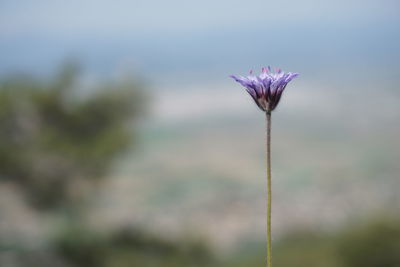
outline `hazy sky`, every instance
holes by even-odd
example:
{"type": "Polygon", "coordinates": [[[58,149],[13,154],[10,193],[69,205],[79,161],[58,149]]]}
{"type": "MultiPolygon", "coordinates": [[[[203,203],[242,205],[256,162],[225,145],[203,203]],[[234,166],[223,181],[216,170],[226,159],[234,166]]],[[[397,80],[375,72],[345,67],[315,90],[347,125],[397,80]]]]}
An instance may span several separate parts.
{"type": "Polygon", "coordinates": [[[308,0],[302,1],[290,0],[262,1],[212,0],[192,1],[176,0],[164,1],[138,0],[108,0],[42,0],[28,1],[0,0],[0,73],[15,71],[48,71],[70,56],[78,57],[87,67],[95,72],[106,73],[126,65],[131,65],[140,72],[157,71],[161,73],[208,71],[218,72],[229,67],[235,70],[267,64],[278,64],[284,67],[307,68],[328,69],[342,65],[357,67],[372,64],[380,65],[385,69],[390,69],[399,61],[400,5],[397,0],[349,0],[308,0]]]}
{"type": "Polygon", "coordinates": [[[248,26],[256,26],[261,23],[276,26],[296,23],[341,24],[352,23],[356,24],[390,22],[399,21],[399,3],[394,0],[373,1],[369,0],[325,0],[305,0],[301,1],[291,0],[268,1],[256,0],[249,1],[227,0],[204,0],[200,1],[176,0],[163,1],[145,0],[118,0],[114,1],[106,0],[71,0],[65,1],[53,0],[18,1],[10,0],[1,0],[0,5],[0,33],[4,36],[11,36],[34,33],[41,34],[50,34],[58,36],[87,34],[116,35],[120,34],[155,33],[165,34],[164,30],[179,33],[248,26]]]}

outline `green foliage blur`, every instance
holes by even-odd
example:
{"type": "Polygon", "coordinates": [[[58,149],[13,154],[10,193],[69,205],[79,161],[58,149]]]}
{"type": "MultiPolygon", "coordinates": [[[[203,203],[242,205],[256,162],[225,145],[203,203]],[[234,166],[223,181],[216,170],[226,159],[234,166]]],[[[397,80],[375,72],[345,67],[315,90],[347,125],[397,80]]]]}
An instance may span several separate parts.
{"type": "Polygon", "coordinates": [[[339,240],[338,251],[337,253],[343,257],[343,261],[346,267],[358,266],[389,267],[400,266],[400,219],[385,220],[379,219],[374,219],[368,224],[346,230],[339,240]]]}
{"type": "MultiPolygon", "coordinates": [[[[396,267],[400,266],[400,219],[389,216],[378,216],[368,219],[364,222],[352,223],[334,232],[326,233],[310,229],[304,230],[297,230],[286,234],[285,237],[275,243],[273,249],[273,261],[275,266],[316,267],[396,267]]],[[[237,256],[232,258],[226,266],[237,267],[249,267],[264,266],[265,259],[265,247],[261,245],[254,245],[249,248],[243,249],[236,254],[237,256]]]]}
{"type": "Polygon", "coordinates": [[[87,192],[95,181],[104,177],[116,157],[129,148],[135,132],[133,123],[143,109],[143,96],[133,82],[117,83],[111,83],[94,89],[87,95],[83,95],[79,80],[79,68],[74,64],[66,64],[57,76],[50,81],[43,81],[32,78],[17,76],[3,79],[0,84],[0,179],[12,181],[20,186],[30,203],[35,207],[41,209],[49,209],[77,203],[87,192]]]}
{"type": "Polygon", "coordinates": [[[194,240],[185,240],[173,241],[164,239],[144,231],[140,231],[127,228],[116,232],[107,234],[95,233],[87,229],[76,229],[63,233],[59,238],[54,240],[54,245],[56,252],[74,266],[85,267],[121,267],[140,266],[159,267],[188,266],[192,267],[209,266],[214,266],[215,260],[209,249],[201,242],[194,240]]]}

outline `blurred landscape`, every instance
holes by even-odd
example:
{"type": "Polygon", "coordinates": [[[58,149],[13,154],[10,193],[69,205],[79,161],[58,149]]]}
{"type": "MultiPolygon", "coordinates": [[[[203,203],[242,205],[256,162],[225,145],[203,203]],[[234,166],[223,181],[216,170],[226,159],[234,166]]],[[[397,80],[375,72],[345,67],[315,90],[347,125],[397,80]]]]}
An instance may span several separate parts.
{"type": "Polygon", "coordinates": [[[264,166],[264,118],[245,91],[228,78],[230,74],[246,74],[251,67],[256,71],[269,64],[302,74],[286,88],[281,104],[272,116],[273,218],[273,260],[275,266],[340,267],[400,267],[400,165],[400,93],[399,89],[400,73],[400,11],[397,1],[312,1],[249,2],[246,6],[240,1],[199,2],[167,1],[71,1],[67,3],[41,0],[22,4],[12,1],[0,1],[0,267],[41,266],[45,267],[218,266],[265,266],[266,181],[264,166]]]}

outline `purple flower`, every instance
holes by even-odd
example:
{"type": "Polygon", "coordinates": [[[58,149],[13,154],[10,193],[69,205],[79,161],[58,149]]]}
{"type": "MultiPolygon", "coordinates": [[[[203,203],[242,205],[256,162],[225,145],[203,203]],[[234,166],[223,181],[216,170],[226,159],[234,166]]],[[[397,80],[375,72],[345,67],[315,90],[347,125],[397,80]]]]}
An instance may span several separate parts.
{"type": "Polygon", "coordinates": [[[284,72],[278,68],[274,73],[268,65],[268,68],[262,68],[261,72],[258,76],[254,76],[252,70],[250,71],[250,75],[246,77],[232,75],[230,76],[243,86],[247,89],[246,90],[251,96],[260,109],[267,112],[271,112],[275,109],[279,102],[282,94],[287,85],[291,80],[299,75],[298,73],[284,72]]]}

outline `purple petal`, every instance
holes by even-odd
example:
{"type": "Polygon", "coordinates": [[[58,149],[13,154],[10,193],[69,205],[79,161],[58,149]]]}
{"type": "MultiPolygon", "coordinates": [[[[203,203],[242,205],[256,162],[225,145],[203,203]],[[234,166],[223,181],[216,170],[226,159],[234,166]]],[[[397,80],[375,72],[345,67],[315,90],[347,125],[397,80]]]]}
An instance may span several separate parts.
{"type": "Polygon", "coordinates": [[[230,77],[234,79],[237,82],[246,87],[248,87],[252,85],[252,83],[248,78],[241,76],[230,75],[230,77]]]}
{"type": "Polygon", "coordinates": [[[289,75],[288,76],[285,80],[285,82],[288,82],[286,83],[290,82],[290,81],[300,75],[297,73],[288,73],[289,75]]]}

